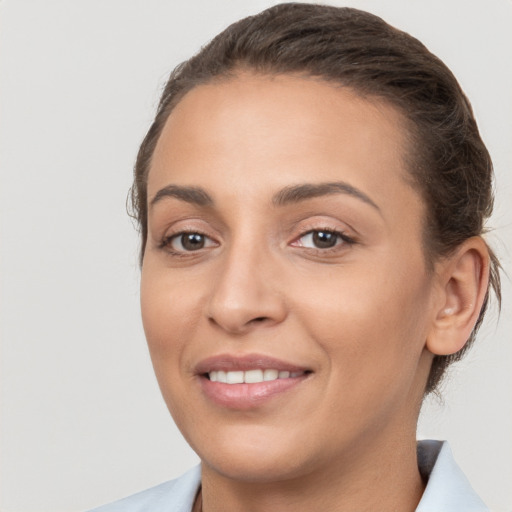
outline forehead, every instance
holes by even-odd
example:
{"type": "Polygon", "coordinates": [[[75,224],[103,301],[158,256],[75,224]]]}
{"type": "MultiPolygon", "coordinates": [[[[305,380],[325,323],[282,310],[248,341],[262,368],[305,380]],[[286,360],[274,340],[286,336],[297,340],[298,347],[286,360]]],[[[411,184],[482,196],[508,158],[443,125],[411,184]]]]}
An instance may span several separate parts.
{"type": "Polygon", "coordinates": [[[231,79],[199,86],[191,90],[178,104],[169,116],[154,153],[148,181],[149,198],[169,183],[192,185],[198,184],[214,190],[226,189],[264,194],[296,182],[346,181],[371,195],[386,192],[391,199],[407,190],[411,194],[415,194],[407,183],[404,159],[407,149],[407,137],[402,116],[395,108],[382,101],[363,98],[347,88],[336,86],[321,80],[286,75],[270,76],[243,74],[231,79]]]}

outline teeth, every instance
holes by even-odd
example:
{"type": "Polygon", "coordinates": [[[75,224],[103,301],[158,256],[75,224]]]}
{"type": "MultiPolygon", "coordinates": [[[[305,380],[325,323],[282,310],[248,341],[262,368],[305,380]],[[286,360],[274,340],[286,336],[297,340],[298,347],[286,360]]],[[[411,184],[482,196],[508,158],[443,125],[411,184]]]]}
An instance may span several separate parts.
{"type": "Polygon", "coordinates": [[[294,372],[284,371],[280,371],[273,369],[252,369],[254,370],[240,371],[223,371],[221,370],[208,372],[210,381],[232,384],[249,383],[258,383],[266,381],[272,381],[278,379],[295,378],[305,374],[301,371],[294,372]]]}
{"type": "Polygon", "coordinates": [[[263,380],[265,381],[269,381],[276,380],[278,377],[278,371],[276,370],[271,369],[267,369],[263,371],[263,380]]]}
{"type": "Polygon", "coordinates": [[[231,384],[235,384],[244,383],[244,372],[242,371],[230,371],[226,373],[226,383],[231,384]]]}
{"type": "Polygon", "coordinates": [[[245,373],[244,378],[244,382],[249,383],[258,383],[263,381],[263,371],[259,369],[254,369],[256,370],[250,370],[243,372],[245,373]]]}

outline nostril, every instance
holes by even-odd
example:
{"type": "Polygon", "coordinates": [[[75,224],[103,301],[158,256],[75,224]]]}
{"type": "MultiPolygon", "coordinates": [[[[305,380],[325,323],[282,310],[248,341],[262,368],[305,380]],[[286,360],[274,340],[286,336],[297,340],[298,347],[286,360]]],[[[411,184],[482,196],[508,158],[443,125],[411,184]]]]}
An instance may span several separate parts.
{"type": "Polygon", "coordinates": [[[264,323],[268,321],[269,317],[265,316],[261,316],[250,319],[248,322],[239,325],[238,323],[230,323],[229,320],[224,319],[224,321],[219,322],[217,318],[212,317],[208,317],[208,322],[216,326],[234,333],[238,333],[245,332],[246,329],[257,324],[264,323]]]}

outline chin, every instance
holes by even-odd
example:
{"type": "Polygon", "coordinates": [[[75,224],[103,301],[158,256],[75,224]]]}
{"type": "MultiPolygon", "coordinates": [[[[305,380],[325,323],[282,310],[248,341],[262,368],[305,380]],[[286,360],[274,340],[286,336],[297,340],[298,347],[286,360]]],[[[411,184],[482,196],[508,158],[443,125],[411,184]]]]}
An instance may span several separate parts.
{"type": "Polygon", "coordinates": [[[296,448],[307,444],[302,441],[300,443],[294,442],[295,437],[288,432],[286,439],[276,435],[274,426],[274,431],[270,436],[265,434],[264,429],[238,429],[241,431],[230,436],[228,432],[222,436],[216,436],[209,439],[208,447],[204,450],[197,447],[196,451],[204,465],[226,478],[241,481],[255,483],[269,483],[279,481],[288,480],[302,476],[311,469],[311,463],[306,452],[296,448]]]}
{"type": "Polygon", "coordinates": [[[301,468],[301,464],[297,467],[284,457],[281,457],[277,454],[262,454],[263,450],[260,449],[258,457],[246,456],[233,456],[233,454],[224,454],[224,456],[212,458],[215,460],[209,460],[201,459],[203,464],[207,466],[225,478],[241,482],[265,484],[289,480],[302,476],[307,472],[301,468]]]}

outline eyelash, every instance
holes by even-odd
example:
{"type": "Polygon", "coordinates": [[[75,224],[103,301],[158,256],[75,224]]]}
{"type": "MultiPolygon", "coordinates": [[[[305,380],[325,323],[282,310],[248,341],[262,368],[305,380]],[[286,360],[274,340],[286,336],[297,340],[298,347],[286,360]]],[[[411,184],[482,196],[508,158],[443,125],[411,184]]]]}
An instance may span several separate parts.
{"type": "MultiPolygon", "coordinates": [[[[303,248],[313,252],[313,251],[319,254],[327,254],[339,251],[342,246],[346,245],[351,246],[357,243],[355,239],[347,235],[342,231],[334,229],[328,227],[322,228],[316,228],[310,229],[303,233],[298,237],[294,241],[292,244],[300,240],[309,235],[316,233],[322,233],[336,236],[338,240],[336,240],[335,245],[331,247],[322,248],[316,247],[306,247],[302,246],[303,248]]],[[[300,245],[297,247],[301,247],[300,245]]]]}
{"type": "Polygon", "coordinates": [[[178,232],[171,235],[165,236],[162,240],[159,245],[159,249],[165,250],[174,257],[188,257],[193,254],[199,252],[202,248],[195,251],[181,251],[173,249],[172,244],[174,240],[176,240],[185,235],[200,235],[206,239],[213,240],[209,236],[202,232],[197,230],[184,230],[178,232]]]}
{"type": "MultiPolygon", "coordinates": [[[[340,250],[340,246],[346,245],[351,246],[357,243],[357,241],[343,232],[338,230],[325,227],[327,228],[319,228],[309,229],[301,234],[299,237],[295,238],[291,245],[295,247],[302,247],[310,252],[315,252],[319,254],[324,254],[334,252],[340,250]],[[319,248],[306,247],[299,245],[292,245],[305,237],[315,233],[325,233],[331,235],[335,235],[341,243],[337,241],[333,247],[319,248]]],[[[200,249],[187,251],[176,250],[172,248],[173,241],[188,234],[193,235],[199,235],[207,239],[212,240],[209,236],[202,232],[197,230],[185,230],[167,236],[163,238],[158,247],[160,249],[165,250],[174,257],[188,257],[201,251],[202,247],[200,249]]]]}

